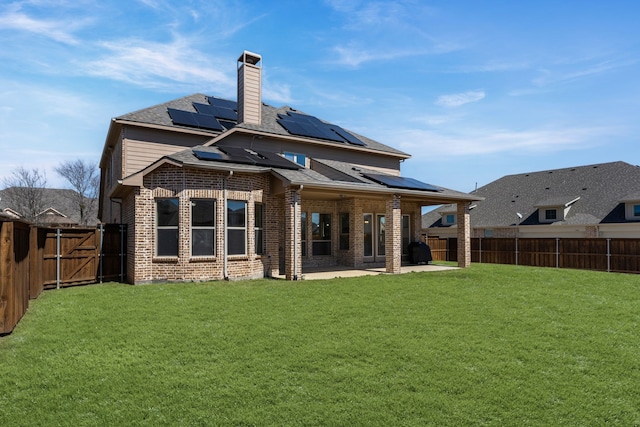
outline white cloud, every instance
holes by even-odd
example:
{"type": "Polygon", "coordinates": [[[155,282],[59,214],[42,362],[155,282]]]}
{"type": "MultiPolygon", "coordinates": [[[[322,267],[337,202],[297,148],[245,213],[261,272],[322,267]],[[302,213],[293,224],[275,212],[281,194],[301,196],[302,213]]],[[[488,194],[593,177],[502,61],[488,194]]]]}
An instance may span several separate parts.
{"type": "Polygon", "coordinates": [[[66,20],[51,20],[35,19],[20,11],[19,7],[13,6],[5,13],[0,16],[0,29],[5,29],[28,32],[40,35],[58,42],[73,45],[79,44],[79,40],[73,35],[73,31],[85,25],[88,21],[80,19],[66,20]]]}
{"type": "Polygon", "coordinates": [[[440,96],[435,102],[436,105],[448,108],[458,107],[462,105],[482,100],[486,96],[484,90],[477,90],[461,93],[456,94],[444,95],[440,96]]]}
{"type": "Polygon", "coordinates": [[[179,36],[169,43],[159,43],[134,39],[100,43],[105,52],[100,59],[81,65],[88,74],[112,79],[125,82],[147,88],[155,89],[176,90],[176,82],[182,86],[202,90],[215,87],[217,92],[230,93],[235,87],[235,78],[229,77],[233,70],[233,66],[223,66],[215,63],[204,54],[192,48],[189,40],[179,36]]]}
{"type": "Polygon", "coordinates": [[[530,152],[534,153],[553,152],[568,150],[582,150],[590,146],[598,145],[607,136],[617,133],[617,129],[600,127],[566,127],[535,130],[516,131],[505,129],[489,129],[464,132],[437,132],[419,129],[409,129],[391,134],[388,140],[392,145],[412,154],[417,158],[439,156],[455,156],[484,155],[500,153],[517,153],[530,152]]]}

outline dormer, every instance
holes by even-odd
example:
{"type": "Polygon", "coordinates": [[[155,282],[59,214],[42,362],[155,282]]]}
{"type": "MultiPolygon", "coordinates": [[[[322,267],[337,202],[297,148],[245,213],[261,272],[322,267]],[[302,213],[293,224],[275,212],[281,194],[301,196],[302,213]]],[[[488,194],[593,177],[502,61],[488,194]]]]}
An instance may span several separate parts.
{"type": "Polygon", "coordinates": [[[580,197],[570,196],[560,196],[542,200],[533,206],[538,209],[538,219],[539,223],[552,223],[562,221],[564,221],[568,214],[572,205],[580,199],[580,197]]]}
{"type": "Polygon", "coordinates": [[[640,221],[640,192],[636,193],[630,194],[621,200],[621,203],[624,203],[625,207],[625,219],[629,221],[640,221]]]}
{"type": "Polygon", "coordinates": [[[440,210],[441,218],[441,222],[443,226],[450,226],[456,224],[457,210],[457,205],[453,204],[446,205],[440,210]]]}

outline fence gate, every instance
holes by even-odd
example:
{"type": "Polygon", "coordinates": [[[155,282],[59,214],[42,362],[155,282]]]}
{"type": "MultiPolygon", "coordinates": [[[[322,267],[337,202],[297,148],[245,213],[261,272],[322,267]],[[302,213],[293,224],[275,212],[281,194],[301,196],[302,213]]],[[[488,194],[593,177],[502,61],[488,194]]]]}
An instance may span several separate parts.
{"type": "Polygon", "coordinates": [[[99,230],[93,229],[40,229],[38,233],[43,233],[44,244],[43,257],[43,289],[59,288],[63,285],[74,285],[95,283],[98,269],[99,249],[99,230]]]}

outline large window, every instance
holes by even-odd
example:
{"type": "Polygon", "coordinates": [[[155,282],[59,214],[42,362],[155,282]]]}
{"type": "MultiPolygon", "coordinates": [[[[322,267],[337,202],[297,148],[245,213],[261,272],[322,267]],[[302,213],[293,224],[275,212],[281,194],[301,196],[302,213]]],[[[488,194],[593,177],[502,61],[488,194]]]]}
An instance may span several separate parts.
{"type": "Polygon", "coordinates": [[[215,256],[215,200],[191,200],[191,233],[192,237],[191,244],[191,252],[192,256],[215,256]]]}
{"type": "Polygon", "coordinates": [[[340,237],[339,246],[340,250],[348,250],[349,248],[350,227],[349,226],[349,213],[340,213],[340,237]]]}
{"type": "Polygon", "coordinates": [[[312,253],[314,256],[319,255],[331,255],[331,214],[321,213],[311,213],[312,229],[312,253]]]}
{"type": "Polygon", "coordinates": [[[227,205],[227,245],[228,255],[246,255],[247,251],[247,201],[228,200],[227,205]]]}
{"type": "Polygon", "coordinates": [[[410,216],[405,214],[406,215],[402,215],[402,231],[401,235],[402,241],[402,255],[408,255],[408,247],[411,242],[410,223],[410,216]]]}
{"type": "Polygon", "coordinates": [[[156,256],[165,256],[178,257],[178,235],[179,213],[179,199],[175,198],[169,198],[165,199],[156,199],[156,256]]]}
{"type": "Polygon", "coordinates": [[[363,246],[363,256],[368,257],[373,257],[373,215],[369,213],[363,215],[363,237],[364,241],[363,246]]]}
{"type": "Polygon", "coordinates": [[[386,223],[386,219],[385,215],[380,215],[380,213],[377,217],[377,256],[384,256],[386,253],[386,229],[385,225],[386,223]]]}
{"type": "Polygon", "coordinates": [[[262,204],[256,203],[255,206],[254,222],[255,238],[255,250],[256,254],[264,254],[264,205],[262,204]]]}

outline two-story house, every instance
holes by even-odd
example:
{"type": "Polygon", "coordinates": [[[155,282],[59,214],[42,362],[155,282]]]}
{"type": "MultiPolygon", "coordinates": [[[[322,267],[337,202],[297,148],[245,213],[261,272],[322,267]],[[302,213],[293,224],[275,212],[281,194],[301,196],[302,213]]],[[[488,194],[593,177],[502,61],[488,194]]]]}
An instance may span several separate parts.
{"type": "MultiPolygon", "coordinates": [[[[454,203],[461,207],[456,213],[458,223],[468,224],[467,205],[478,197],[400,176],[400,163],[411,156],[401,151],[289,107],[278,108],[263,104],[261,97],[261,56],[245,51],[238,60],[238,101],[196,94],[117,117],[111,121],[101,161],[100,219],[107,223],[124,223],[128,226],[127,275],[131,283],[268,277],[283,273],[290,280],[301,279],[305,267],[340,266],[356,268],[385,266],[388,273],[398,273],[409,243],[421,238],[421,206],[454,203]]],[[[470,252],[462,246],[459,264],[466,267],[470,261],[470,252]]],[[[469,241],[469,226],[460,228],[462,241],[469,241]]]]}

